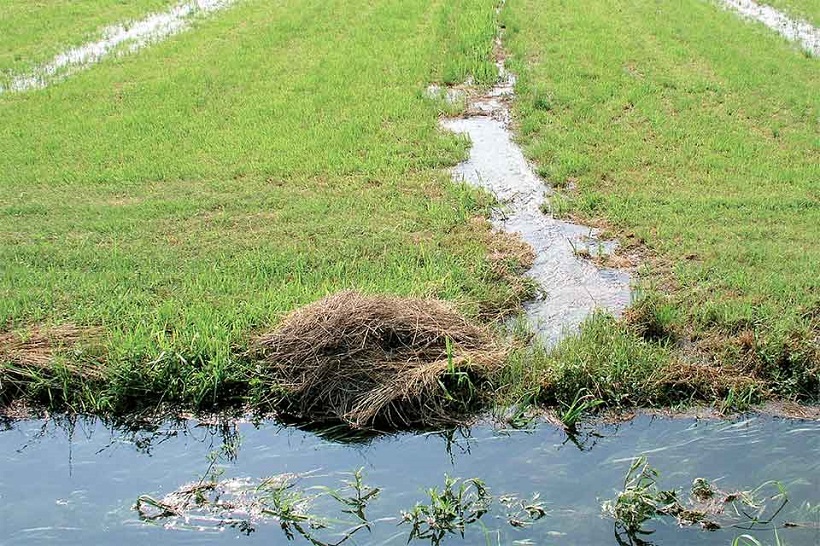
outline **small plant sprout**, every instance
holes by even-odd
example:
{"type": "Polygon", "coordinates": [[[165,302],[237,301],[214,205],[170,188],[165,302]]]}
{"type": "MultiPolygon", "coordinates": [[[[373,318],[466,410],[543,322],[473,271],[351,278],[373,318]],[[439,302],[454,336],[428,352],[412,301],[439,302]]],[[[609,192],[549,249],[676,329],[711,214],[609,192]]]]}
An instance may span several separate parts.
{"type": "Polygon", "coordinates": [[[366,516],[365,511],[370,501],[376,498],[380,492],[380,488],[373,488],[364,484],[363,479],[363,468],[360,468],[352,473],[352,479],[343,483],[346,487],[342,491],[328,488],[324,488],[328,494],[343,506],[342,513],[353,515],[357,518],[359,524],[369,529],[371,524],[366,516]],[[346,496],[341,493],[349,492],[352,493],[346,496]]]}

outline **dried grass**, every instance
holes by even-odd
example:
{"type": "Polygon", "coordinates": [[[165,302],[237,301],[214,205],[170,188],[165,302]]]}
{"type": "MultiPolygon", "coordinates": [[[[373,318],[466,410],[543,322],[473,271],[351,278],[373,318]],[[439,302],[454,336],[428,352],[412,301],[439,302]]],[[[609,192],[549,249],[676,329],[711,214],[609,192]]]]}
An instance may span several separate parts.
{"type": "Polygon", "coordinates": [[[257,340],[257,349],[266,364],[266,371],[274,386],[284,391],[277,401],[279,406],[302,417],[318,420],[340,420],[354,427],[363,427],[384,424],[395,427],[413,424],[432,424],[454,420],[459,410],[476,401],[486,380],[501,367],[507,352],[496,344],[489,332],[469,322],[446,303],[438,300],[363,295],[353,291],[344,291],[299,309],[287,316],[274,332],[257,340]]]}
{"type": "Polygon", "coordinates": [[[723,367],[697,362],[690,362],[679,360],[664,369],[656,383],[663,387],[668,392],[682,392],[689,393],[688,398],[703,400],[719,400],[723,398],[730,392],[742,392],[757,388],[762,388],[760,382],[754,378],[737,371],[723,367]]]}
{"type": "MultiPolygon", "coordinates": [[[[0,397],[6,398],[13,397],[25,391],[25,385],[35,382],[41,382],[55,376],[56,355],[71,350],[81,343],[86,344],[99,339],[103,330],[97,328],[81,327],[69,324],[47,328],[37,326],[25,332],[0,332],[0,397]]],[[[75,359],[60,363],[61,372],[84,381],[99,380],[103,375],[101,368],[97,365],[75,359]]]]}

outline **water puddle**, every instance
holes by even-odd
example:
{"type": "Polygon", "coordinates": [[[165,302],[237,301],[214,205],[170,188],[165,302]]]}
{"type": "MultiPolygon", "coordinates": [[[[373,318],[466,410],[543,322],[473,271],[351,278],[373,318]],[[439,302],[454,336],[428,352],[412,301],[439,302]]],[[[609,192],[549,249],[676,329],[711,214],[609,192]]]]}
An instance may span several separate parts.
{"type": "Polygon", "coordinates": [[[631,302],[630,275],[622,270],[601,268],[579,256],[605,256],[615,251],[616,242],[599,240],[595,229],[559,220],[541,210],[550,189],[534,172],[510,134],[508,99],[513,96],[514,76],[504,71],[503,64],[499,62],[500,83],[485,95],[468,99],[467,114],[462,118],[442,120],[442,126],[456,133],[468,135],[472,143],[469,159],[454,169],[453,178],[485,189],[496,196],[501,206],[492,219],[496,229],[518,234],[535,252],[534,265],[525,275],[535,280],[541,289],[543,296],[524,305],[530,325],[546,345],[553,345],[569,332],[574,331],[597,308],[619,315],[631,302]]]}
{"type": "Polygon", "coordinates": [[[735,10],[746,18],[753,19],[765,25],[780,34],[788,40],[799,43],[803,48],[814,56],[820,56],[820,29],[807,22],[794,20],[781,12],[769,6],[757,3],[751,0],[722,0],[723,4],[729,8],[735,10]]]}
{"type": "Polygon", "coordinates": [[[6,88],[0,86],[0,92],[19,92],[42,88],[87,68],[109,56],[131,53],[189,28],[194,19],[200,16],[227,8],[237,0],[186,0],[163,12],[150,14],[142,19],[135,21],[113,25],[102,30],[102,39],[69,49],[57,55],[48,63],[36,68],[29,73],[13,76],[6,88]]]}
{"type": "MultiPolygon", "coordinates": [[[[619,544],[612,520],[602,516],[601,503],[614,496],[634,458],[643,453],[659,472],[662,487],[687,491],[695,477],[712,478],[721,489],[748,488],[776,479],[788,490],[788,502],[777,518],[780,537],[792,546],[817,545],[820,492],[820,460],[809,455],[820,452],[820,422],[788,420],[759,416],[729,422],[640,417],[630,422],[587,430],[573,438],[546,424],[535,424],[529,431],[502,430],[486,424],[463,430],[363,439],[358,443],[333,442],[315,433],[284,427],[273,422],[207,423],[198,421],[166,422],[142,432],[111,428],[98,419],[17,421],[0,430],[0,543],[9,546],[21,544],[162,544],[285,543],[285,530],[276,519],[240,515],[229,521],[201,513],[143,520],[134,506],[140,496],[160,499],[200,484],[209,470],[219,477],[223,505],[237,513],[237,499],[277,480],[298,479],[297,489],[316,499],[311,509],[325,525],[308,530],[321,543],[335,543],[344,533],[351,513],[341,511],[337,502],[321,496],[328,488],[351,482],[351,473],[360,468],[364,492],[379,490],[366,505],[369,528],[359,529],[349,543],[373,545],[407,545],[413,526],[400,520],[419,503],[429,502],[428,488],[444,486],[446,475],[463,480],[478,477],[487,488],[487,511],[461,533],[448,533],[440,544],[619,544]],[[544,509],[543,517],[528,517],[524,507],[544,509]],[[238,524],[243,517],[252,522],[248,527],[238,524]]],[[[665,520],[647,524],[654,532],[645,544],[729,544],[735,536],[750,532],[765,543],[774,542],[771,526],[751,531],[726,527],[711,532],[665,520]]],[[[418,537],[411,542],[437,544],[434,539],[418,537]]],[[[309,544],[296,532],[295,543],[309,544]]]]}

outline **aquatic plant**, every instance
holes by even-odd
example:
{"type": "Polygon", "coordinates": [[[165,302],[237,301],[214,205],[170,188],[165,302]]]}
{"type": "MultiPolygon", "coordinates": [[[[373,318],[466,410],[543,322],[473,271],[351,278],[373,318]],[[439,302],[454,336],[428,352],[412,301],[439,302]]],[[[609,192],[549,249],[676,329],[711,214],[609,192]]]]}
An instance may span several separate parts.
{"type": "Polygon", "coordinates": [[[511,495],[507,495],[499,497],[499,503],[506,507],[507,511],[506,518],[508,523],[514,527],[526,527],[546,516],[547,511],[544,504],[540,499],[540,493],[535,493],[529,498],[524,499],[511,495]]]}
{"type": "Polygon", "coordinates": [[[616,535],[621,541],[625,537],[628,543],[641,544],[638,535],[652,533],[643,526],[650,520],[662,517],[674,517],[680,526],[700,525],[704,530],[714,530],[728,526],[745,529],[774,529],[774,521],[788,502],[788,496],[784,487],[778,481],[768,481],[751,490],[730,492],[723,491],[704,478],[697,478],[693,481],[689,502],[681,501],[678,491],[658,487],[659,472],[648,464],[646,457],[642,456],[635,459],[626,473],[622,489],[615,498],[604,502],[602,506],[604,513],[615,520],[616,535]],[[765,494],[772,488],[774,494],[765,494]]]}
{"type": "Polygon", "coordinates": [[[208,470],[200,481],[182,487],[159,499],[146,495],[139,496],[134,506],[141,520],[148,522],[164,521],[170,527],[206,527],[211,526],[235,528],[246,535],[255,532],[257,524],[270,519],[276,520],[289,541],[299,536],[315,546],[337,546],[345,542],[362,530],[372,528],[365,512],[369,503],[379,495],[380,490],[364,485],[362,468],[354,471],[351,480],[343,482],[341,488],[318,487],[318,494],[297,487],[299,479],[308,475],[283,474],[269,477],[257,484],[245,479],[220,479],[221,471],[213,469],[213,461],[219,459],[219,455],[214,455],[208,470]],[[312,513],[311,508],[322,498],[332,498],[340,507],[341,517],[331,519],[312,513]],[[334,534],[335,539],[317,536],[317,531],[333,532],[333,527],[338,524],[346,525],[344,530],[334,534]],[[345,516],[354,516],[351,522],[345,516]]]}
{"type": "Polygon", "coordinates": [[[561,408],[555,413],[558,419],[565,429],[572,431],[576,430],[577,424],[584,415],[600,405],[605,404],[603,400],[597,399],[585,389],[581,389],[570,404],[561,403],[561,408]]]}
{"type": "Polygon", "coordinates": [[[444,485],[442,489],[432,488],[428,490],[429,504],[418,503],[410,510],[402,513],[402,523],[409,523],[412,527],[408,540],[429,540],[432,545],[438,545],[449,534],[458,534],[463,537],[467,526],[476,522],[489,511],[492,499],[484,482],[477,478],[462,480],[445,475],[444,485]]]}
{"type": "MultiPolygon", "coordinates": [[[[747,534],[743,534],[734,539],[731,546],[767,546],[769,545],[754,536],[747,534]]],[[[776,529],[774,529],[774,541],[770,546],[781,546],[783,545],[776,529]]]]}
{"type": "Polygon", "coordinates": [[[616,526],[621,528],[628,536],[632,537],[638,534],[646,533],[643,527],[647,521],[660,515],[667,514],[672,507],[679,504],[676,493],[671,490],[663,490],[658,488],[657,481],[659,474],[657,470],[649,466],[645,457],[638,457],[632,463],[624,479],[623,488],[614,499],[604,502],[603,507],[604,512],[614,518],[616,522],[616,526]]]}

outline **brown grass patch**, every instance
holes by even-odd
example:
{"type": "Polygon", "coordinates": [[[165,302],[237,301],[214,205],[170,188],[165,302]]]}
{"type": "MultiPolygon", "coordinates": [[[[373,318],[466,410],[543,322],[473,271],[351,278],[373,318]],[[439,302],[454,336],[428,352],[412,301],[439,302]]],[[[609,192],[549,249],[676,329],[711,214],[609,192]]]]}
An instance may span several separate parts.
{"type": "Polygon", "coordinates": [[[657,382],[668,393],[688,393],[690,399],[709,400],[719,400],[725,397],[729,392],[745,392],[751,389],[763,390],[760,381],[741,372],[729,369],[725,366],[709,365],[704,363],[679,360],[666,367],[657,382]]]}
{"type": "MultiPolygon", "coordinates": [[[[80,344],[86,344],[99,340],[103,330],[96,328],[80,327],[70,324],[47,328],[38,326],[24,332],[0,332],[0,399],[10,400],[26,393],[26,385],[36,382],[46,383],[56,375],[56,355],[75,349],[80,344]]],[[[72,358],[59,364],[62,373],[84,381],[101,379],[103,374],[99,366],[72,358]]]]}
{"type": "Polygon", "coordinates": [[[280,390],[276,404],[288,412],[314,420],[342,421],[356,428],[386,424],[392,427],[450,422],[479,400],[488,380],[501,366],[506,355],[486,330],[470,323],[450,306],[441,300],[362,295],[353,291],[344,291],[299,309],[287,316],[275,331],[257,340],[256,351],[262,357],[273,388],[280,390]]]}

